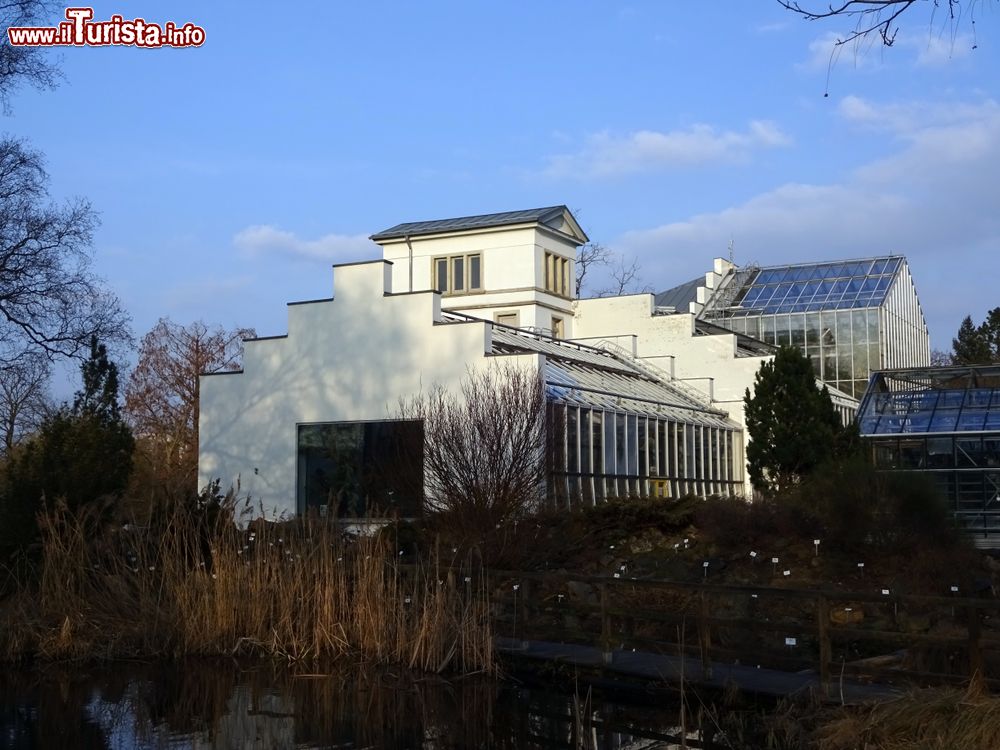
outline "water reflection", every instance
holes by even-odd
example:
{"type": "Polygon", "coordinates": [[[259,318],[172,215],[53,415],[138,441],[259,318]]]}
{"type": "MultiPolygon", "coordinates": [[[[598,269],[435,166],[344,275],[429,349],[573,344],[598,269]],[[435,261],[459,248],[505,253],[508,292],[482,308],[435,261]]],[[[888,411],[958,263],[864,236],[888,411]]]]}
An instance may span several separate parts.
{"type": "MultiPolygon", "coordinates": [[[[266,667],[248,668],[229,662],[190,662],[175,664],[132,664],[83,673],[62,669],[0,674],[0,748],[391,748],[677,748],[672,736],[679,735],[677,706],[637,707],[598,701],[588,694],[569,694],[477,678],[448,681],[387,671],[320,674],[300,674],[266,667]]],[[[692,732],[687,746],[698,747],[697,734],[692,732]]]]}

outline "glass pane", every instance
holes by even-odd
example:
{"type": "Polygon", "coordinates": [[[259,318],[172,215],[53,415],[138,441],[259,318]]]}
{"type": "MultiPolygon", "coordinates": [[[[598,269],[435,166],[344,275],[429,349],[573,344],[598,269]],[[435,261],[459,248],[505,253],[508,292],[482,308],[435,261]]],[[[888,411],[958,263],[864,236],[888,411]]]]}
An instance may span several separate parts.
{"type": "Polygon", "coordinates": [[[628,462],[628,473],[634,476],[637,472],[637,439],[638,435],[637,432],[638,428],[636,415],[629,415],[627,426],[628,454],[627,458],[628,462]]]}
{"type": "Polygon", "coordinates": [[[899,444],[899,466],[903,468],[914,469],[924,467],[924,445],[923,440],[901,440],[899,444]]]}
{"type": "Polygon", "coordinates": [[[448,291],[448,263],[447,259],[440,259],[436,262],[437,290],[438,291],[443,293],[448,291]]]}
{"type": "Polygon", "coordinates": [[[469,257],[469,288],[473,290],[481,288],[481,257],[477,255],[474,255],[469,257]]]}
{"type": "Polygon", "coordinates": [[[952,468],[954,464],[952,452],[952,438],[927,438],[927,466],[930,468],[952,468]]]}
{"type": "Polygon", "coordinates": [[[419,515],[423,500],[423,422],[419,420],[384,421],[301,425],[298,430],[298,509],[303,513],[311,511],[334,517],[365,517],[372,512],[385,513],[396,512],[404,518],[419,515]]]}
{"type": "Polygon", "coordinates": [[[626,416],[620,413],[616,415],[615,423],[616,427],[616,451],[617,473],[622,474],[627,473],[626,432],[626,416]]]}
{"type": "Polygon", "coordinates": [[[457,257],[452,259],[452,272],[453,290],[458,291],[465,289],[464,266],[464,257],[457,257]]]}
{"type": "Polygon", "coordinates": [[[592,426],[592,440],[591,444],[592,448],[592,472],[599,475],[603,473],[602,460],[603,454],[602,449],[603,427],[603,413],[599,411],[594,411],[591,416],[592,426]]]}
{"type": "Polygon", "coordinates": [[[962,437],[955,440],[956,463],[959,468],[977,468],[982,466],[984,462],[982,446],[982,440],[979,438],[968,438],[962,437]]]}
{"type": "Polygon", "coordinates": [[[616,457],[615,440],[616,436],[615,425],[615,413],[606,413],[604,419],[604,473],[610,475],[616,473],[616,457]]]}

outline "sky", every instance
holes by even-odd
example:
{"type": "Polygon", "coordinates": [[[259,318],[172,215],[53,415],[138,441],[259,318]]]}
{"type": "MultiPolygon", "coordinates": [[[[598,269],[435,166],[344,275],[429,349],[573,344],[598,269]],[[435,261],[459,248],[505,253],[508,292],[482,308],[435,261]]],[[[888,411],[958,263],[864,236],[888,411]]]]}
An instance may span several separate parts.
{"type": "Polygon", "coordinates": [[[113,15],[204,27],[205,43],[198,48],[72,47],[57,51],[65,78],[55,91],[18,90],[2,126],[46,154],[53,200],[85,195],[102,215],[94,244],[95,268],[124,302],[139,338],[160,319],[253,327],[263,336],[286,331],[286,302],[331,296],[331,264],[379,257],[367,236],[400,222],[566,204],[592,239],[641,264],[643,284],[660,291],[709,271],[715,256],[761,265],[901,253],[908,258],[935,348],[946,349],[965,315],[979,322],[1000,300],[1000,5],[986,4],[954,24],[919,7],[902,18],[895,46],[833,44],[852,28],[846,20],[807,22],[770,0],[697,2],[381,2],[298,2],[292,15],[265,3],[121,2],[94,5],[96,21],[113,15]]]}

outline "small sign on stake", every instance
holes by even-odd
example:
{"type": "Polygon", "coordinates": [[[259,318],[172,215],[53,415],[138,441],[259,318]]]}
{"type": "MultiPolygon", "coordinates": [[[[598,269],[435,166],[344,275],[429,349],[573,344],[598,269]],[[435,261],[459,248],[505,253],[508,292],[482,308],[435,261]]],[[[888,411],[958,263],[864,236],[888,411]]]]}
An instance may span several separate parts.
{"type": "Polygon", "coordinates": [[[821,541],[820,539],[814,539],[813,541],[815,552],[815,556],[818,556],[818,551],[821,541]]]}
{"type": "Polygon", "coordinates": [[[787,577],[788,576],[790,576],[791,571],[787,569],[783,571],[783,575],[787,577]]]}
{"type": "Polygon", "coordinates": [[[785,637],[785,645],[790,647],[797,646],[797,639],[794,637],[785,637]]]}

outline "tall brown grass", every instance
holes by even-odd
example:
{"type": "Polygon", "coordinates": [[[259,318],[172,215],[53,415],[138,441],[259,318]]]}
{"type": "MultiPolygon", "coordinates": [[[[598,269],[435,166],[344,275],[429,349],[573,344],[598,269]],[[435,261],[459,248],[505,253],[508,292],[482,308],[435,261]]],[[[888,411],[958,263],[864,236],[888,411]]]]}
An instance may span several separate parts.
{"type": "Polygon", "coordinates": [[[0,605],[0,659],[11,660],[33,656],[54,659],[256,654],[295,661],[347,657],[363,662],[398,664],[425,671],[494,671],[494,656],[486,580],[481,569],[460,574],[443,567],[433,552],[416,564],[404,565],[389,532],[348,539],[337,523],[313,517],[280,524],[256,522],[244,529],[232,522],[232,512],[209,513],[195,506],[177,505],[146,527],[110,527],[99,522],[99,513],[71,513],[61,505],[40,515],[42,558],[37,575],[22,577],[17,592],[0,605]]]}

